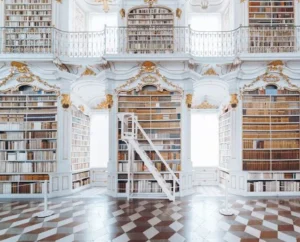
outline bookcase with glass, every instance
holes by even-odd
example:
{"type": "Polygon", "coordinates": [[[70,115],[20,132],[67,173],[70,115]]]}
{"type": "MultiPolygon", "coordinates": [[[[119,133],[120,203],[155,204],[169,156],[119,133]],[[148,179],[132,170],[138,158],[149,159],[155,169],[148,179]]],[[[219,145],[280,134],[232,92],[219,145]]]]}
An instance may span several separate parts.
{"type": "Polygon", "coordinates": [[[84,114],[80,109],[78,109],[74,106],[72,106],[72,145],[71,158],[72,174],[72,183],[73,189],[84,187],[90,184],[90,124],[90,120],[89,116],[84,114]]]}
{"type": "Polygon", "coordinates": [[[295,42],[295,31],[293,27],[295,23],[294,2],[293,0],[249,0],[249,16],[250,36],[250,52],[253,53],[278,52],[291,52],[294,50],[295,42]]]}
{"type": "Polygon", "coordinates": [[[128,40],[127,49],[129,53],[147,54],[152,53],[172,53],[174,48],[174,13],[169,8],[160,6],[154,7],[136,7],[130,10],[128,14],[128,28],[127,32],[128,40]]]}
{"type": "Polygon", "coordinates": [[[269,85],[264,89],[244,92],[243,101],[243,171],[249,171],[247,179],[248,187],[248,192],[299,192],[300,174],[300,147],[299,143],[300,137],[300,125],[299,121],[300,113],[300,95],[298,91],[292,91],[285,89],[278,90],[276,85],[269,85]]]}
{"type": "Polygon", "coordinates": [[[24,84],[23,86],[0,93],[0,194],[34,194],[42,192],[42,187],[40,181],[49,180],[49,173],[56,172],[57,164],[57,158],[56,154],[57,148],[57,94],[53,92],[47,92],[24,84]]]}
{"type": "MultiPolygon", "coordinates": [[[[181,93],[164,90],[159,92],[155,86],[145,86],[140,92],[134,91],[120,92],[118,96],[118,112],[132,112],[137,115],[138,121],[175,174],[179,177],[181,169],[181,103],[182,97],[181,93]]],[[[133,167],[134,193],[142,195],[147,194],[153,195],[162,193],[162,191],[150,172],[149,172],[138,154],[135,153],[133,167]]],[[[127,146],[120,138],[120,124],[119,122],[118,147],[118,194],[126,193],[126,184],[128,180],[128,153],[127,146]]],[[[171,187],[173,182],[171,174],[167,170],[165,166],[148,143],[142,134],[138,133],[138,141],[149,157],[154,163],[156,168],[171,187]]],[[[179,189],[177,184],[176,190],[178,193],[179,189]]]]}
{"type": "Polygon", "coordinates": [[[4,32],[5,36],[5,52],[12,53],[51,53],[52,25],[52,0],[4,0],[5,6],[5,28],[4,32]]]}

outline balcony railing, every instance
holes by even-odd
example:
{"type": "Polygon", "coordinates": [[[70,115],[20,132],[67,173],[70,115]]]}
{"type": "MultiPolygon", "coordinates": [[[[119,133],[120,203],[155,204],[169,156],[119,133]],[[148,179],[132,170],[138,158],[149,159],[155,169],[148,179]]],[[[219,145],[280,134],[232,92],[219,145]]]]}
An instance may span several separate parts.
{"type": "Polygon", "coordinates": [[[129,33],[133,30],[125,27],[106,27],[105,30],[97,32],[66,32],[53,28],[8,27],[0,28],[0,55],[13,55],[17,54],[42,55],[46,54],[61,58],[98,58],[110,55],[145,54],[157,55],[162,54],[187,55],[198,57],[234,57],[243,54],[266,53],[295,53],[300,52],[300,27],[241,27],[232,31],[203,32],[193,30],[188,27],[173,27],[173,36],[168,40],[152,35],[146,36],[144,41],[128,41],[129,33]],[[143,46],[143,51],[139,51],[135,46],[143,46]],[[133,48],[131,42],[135,43],[133,48]],[[160,48],[166,46],[167,48],[160,48]]]}

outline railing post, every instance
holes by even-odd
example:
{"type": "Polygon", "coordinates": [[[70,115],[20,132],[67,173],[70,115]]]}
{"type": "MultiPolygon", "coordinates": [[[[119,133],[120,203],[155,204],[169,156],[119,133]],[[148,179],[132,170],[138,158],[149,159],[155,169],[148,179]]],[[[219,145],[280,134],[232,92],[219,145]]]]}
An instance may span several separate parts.
{"type": "Polygon", "coordinates": [[[107,27],[105,23],[104,28],[104,56],[106,53],[106,47],[107,37],[107,33],[106,29],[107,27]]]}

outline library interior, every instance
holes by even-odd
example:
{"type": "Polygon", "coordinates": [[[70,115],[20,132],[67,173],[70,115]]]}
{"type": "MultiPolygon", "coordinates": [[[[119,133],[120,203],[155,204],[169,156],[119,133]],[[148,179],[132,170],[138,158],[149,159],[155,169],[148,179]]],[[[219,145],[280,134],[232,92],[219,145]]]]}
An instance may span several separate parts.
{"type": "Polygon", "coordinates": [[[119,242],[135,241],[172,242],[281,242],[300,242],[300,0],[0,0],[0,241],[119,242]]]}

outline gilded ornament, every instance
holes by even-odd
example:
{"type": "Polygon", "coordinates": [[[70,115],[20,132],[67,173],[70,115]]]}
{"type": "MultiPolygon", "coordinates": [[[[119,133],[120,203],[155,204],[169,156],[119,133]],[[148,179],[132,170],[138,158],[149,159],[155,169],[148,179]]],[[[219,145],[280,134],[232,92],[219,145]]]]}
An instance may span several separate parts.
{"type": "Polygon", "coordinates": [[[218,106],[210,104],[206,99],[205,101],[204,101],[200,104],[193,107],[193,109],[217,109],[218,107],[218,106]]]}
{"type": "Polygon", "coordinates": [[[218,76],[218,75],[214,69],[212,68],[208,68],[210,69],[207,69],[203,75],[204,76],[218,76]]]}
{"type": "Polygon", "coordinates": [[[69,94],[62,94],[61,97],[62,98],[61,101],[62,107],[65,109],[69,108],[71,105],[72,104],[71,99],[69,94]]]}
{"type": "Polygon", "coordinates": [[[176,17],[180,19],[182,14],[182,10],[179,8],[177,8],[176,11],[176,17]]]}
{"type": "Polygon", "coordinates": [[[122,18],[125,18],[126,14],[125,9],[123,7],[120,11],[120,14],[122,18]]]}
{"type": "Polygon", "coordinates": [[[84,72],[83,72],[81,76],[96,76],[96,73],[91,69],[87,67],[86,68],[84,72]]]}
{"type": "Polygon", "coordinates": [[[156,66],[153,62],[147,61],[143,63],[141,69],[143,70],[141,71],[148,72],[154,72],[155,68],[156,70],[156,66]]]}
{"type": "Polygon", "coordinates": [[[238,94],[231,94],[231,97],[230,104],[232,108],[236,108],[238,104],[239,100],[238,102],[238,94]]]}
{"type": "Polygon", "coordinates": [[[273,83],[279,82],[280,80],[279,76],[271,75],[265,75],[263,78],[263,80],[264,82],[273,83]]]}
{"type": "Polygon", "coordinates": [[[152,84],[158,82],[157,78],[153,76],[149,75],[144,77],[140,80],[143,82],[147,84],[152,84]]]}
{"type": "Polygon", "coordinates": [[[78,108],[82,113],[83,111],[84,113],[85,109],[83,105],[79,105],[78,108]]]}
{"type": "Polygon", "coordinates": [[[96,106],[96,109],[110,109],[113,105],[113,96],[110,94],[106,94],[106,99],[96,106]]]}
{"type": "Polygon", "coordinates": [[[191,108],[192,104],[193,95],[191,94],[187,94],[186,97],[186,104],[188,108],[191,108]]]}
{"type": "Polygon", "coordinates": [[[277,61],[273,61],[268,64],[268,70],[271,71],[282,71],[284,64],[282,60],[275,60],[277,61]]]}
{"type": "Polygon", "coordinates": [[[14,61],[12,62],[11,63],[11,67],[15,68],[14,69],[18,70],[19,73],[26,73],[30,72],[27,65],[24,63],[14,61]]]}
{"type": "Polygon", "coordinates": [[[150,5],[148,6],[151,7],[152,7],[154,3],[157,3],[157,0],[144,0],[145,3],[150,5]]]}
{"type": "Polygon", "coordinates": [[[62,0],[56,0],[56,2],[61,3],[62,3],[62,0]]]}

